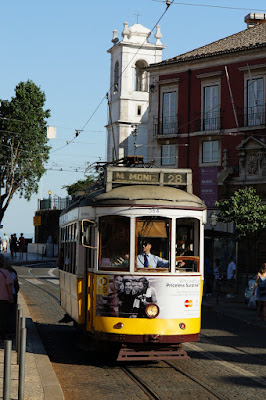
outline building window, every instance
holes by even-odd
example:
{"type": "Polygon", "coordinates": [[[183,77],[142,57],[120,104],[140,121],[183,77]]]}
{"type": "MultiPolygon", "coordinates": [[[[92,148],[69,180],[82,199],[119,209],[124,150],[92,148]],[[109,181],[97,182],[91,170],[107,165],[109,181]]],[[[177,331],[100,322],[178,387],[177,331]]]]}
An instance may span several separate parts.
{"type": "Polygon", "coordinates": [[[203,99],[203,130],[215,130],[219,129],[220,110],[219,103],[219,86],[217,85],[212,85],[208,86],[204,86],[203,99]]]}
{"type": "Polygon", "coordinates": [[[176,91],[172,91],[174,92],[169,92],[163,93],[163,97],[162,118],[162,133],[165,134],[172,134],[177,133],[177,103],[176,105],[177,99],[177,95],[176,91]]]}
{"type": "Polygon", "coordinates": [[[119,64],[118,60],[115,64],[114,75],[114,93],[117,93],[118,92],[119,82],[119,64]]]}
{"type": "Polygon", "coordinates": [[[176,146],[174,145],[162,145],[161,150],[161,165],[176,165],[176,146]]]}
{"type": "Polygon", "coordinates": [[[209,163],[218,162],[219,160],[219,144],[218,140],[214,140],[216,141],[204,141],[202,144],[202,162],[205,163],[209,163]]]}
{"type": "Polygon", "coordinates": [[[141,106],[138,106],[137,109],[137,115],[140,116],[141,116],[141,106]]]}
{"type": "Polygon", "coordinates": [[[148,90],[147,73],[148,72],[143,69],[147,66],[147,63],[143,61],[137,61],[135,65],[135,91],[138,91],[147,92],[148,90]]]}
{"type": "Polygon", "coordinates": [[[251,79],[247,81],[247,125],[249,126],[260,125],[264,124],[265,120],[264,115],[264,87],[263,78],[258,78],[256,79],[251,79]]]}

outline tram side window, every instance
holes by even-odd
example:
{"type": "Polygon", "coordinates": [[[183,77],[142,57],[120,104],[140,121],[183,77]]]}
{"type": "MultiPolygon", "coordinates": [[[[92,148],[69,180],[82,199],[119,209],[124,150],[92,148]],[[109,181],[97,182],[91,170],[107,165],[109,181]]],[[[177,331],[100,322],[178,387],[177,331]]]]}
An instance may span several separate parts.
{"type": "Polygon", "coordinates": [[[180,272],[197,272],[199,269],[199,221],[195,219],[191,218],[176,219],[176,269],[180,272]]]}
{"type": "Polygon", "coordinates": [[[74,274],[75,273],[76,265],[76,244],[77,228],[76,224],[72,224],[67,226],[63,228],[61,228],[60,242],[60,254],[58,260],[60,264],[59,268],[60,268],[66,271],[74,274]]]}
{"type": "Polygon", "coordinates": [[[143,217],[137,218],[136,223],[136,239],[137,247],[136,268],[148,268],[152,269],[157,268],[169,268],[170,252],[170,244],[171,220],[168,218],[153,216],[147,216],[143,217]]]}
{"type": "Polygon", "coordinates": [[[100,218],[99,224],[100,242],[99,268],[107,270],[129,270],[129,260],[130,238],[130,219],[126,217],[114,216],[106,216],[100,218]]]}
{"type": "Polygon", "coordinates": [[[85,251],[85,260],[88,269],[91,269],[93,266],[93,251],[92,247],[94,246],[94,232],[95,226],[93,222],[91,221],[83,220],[81,224],[80,222],[80,227],[79,244],[83,246],[85,251]]]}

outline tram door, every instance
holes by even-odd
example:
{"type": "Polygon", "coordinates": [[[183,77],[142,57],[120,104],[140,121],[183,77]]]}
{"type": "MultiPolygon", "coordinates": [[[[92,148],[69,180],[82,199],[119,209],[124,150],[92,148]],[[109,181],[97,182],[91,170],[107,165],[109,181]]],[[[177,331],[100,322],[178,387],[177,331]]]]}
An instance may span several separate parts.
{"type": "Polygon", "coordinates": [[[94,245],[95,229],[94,222],[87,220],[83,220],[81,225],[82,225],[81,233],[82,243],[84,247],[85,252],[84,275],[85,306],[84,309],[85,313],[86,329],[88,331],[92,331],[93,303],[93,279],[94,253],[96,249],[94,245]]]}

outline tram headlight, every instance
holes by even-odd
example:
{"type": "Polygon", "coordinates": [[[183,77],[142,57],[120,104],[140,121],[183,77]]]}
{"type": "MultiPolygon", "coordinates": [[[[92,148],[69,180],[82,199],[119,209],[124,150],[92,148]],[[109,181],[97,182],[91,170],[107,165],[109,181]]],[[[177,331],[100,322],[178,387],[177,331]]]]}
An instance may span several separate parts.
{"type": "Polygon", "coordinates": [[[115,329],[119,329],[123,328],[123,323],[121,322],[119,322],[112,327],[115,329]]]}
{"type": "Polygon", "coordinates": [[[159,312],[159,308],[156,304],[152,303],[151,303],[146,306],[145,312],[147,316],[147,317],[152,318],[156,318],[158,316],[159,312]]]}

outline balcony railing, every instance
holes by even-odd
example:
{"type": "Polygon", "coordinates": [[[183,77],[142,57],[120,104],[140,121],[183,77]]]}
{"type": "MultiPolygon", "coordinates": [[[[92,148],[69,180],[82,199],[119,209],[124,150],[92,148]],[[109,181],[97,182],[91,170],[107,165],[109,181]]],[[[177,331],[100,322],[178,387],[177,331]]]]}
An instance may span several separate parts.
{"type": "Polygon", "coordinates": [[[194,123],[194,131],[207,131],[218,130],[222,129],[222,117],[220,113],[221,112],[212,112],[210,113],[197,113],[195,114],[194,123]]]}
{"type": "Polygon", "coordinates": [[[174,116],[158,118],[154,118],[154,126],[153,133],[154,131],[154,136],[163,135],[176,135],[178,132],[178,115],[174,116]]]}
{"type": "Polygon", "coordinates": [[[38,201],[38,210],[62,210],[69,206],[70,205],[72,201],[70,197],[65,198],[57,197],[53,197],[45,199],[39,200],[38,201]]]}
{"type": "Polygon", "coordinates": [[[264,105],[257,105],[259,106],[250,107],[243,109],[245,108],[237,108],[237,112],[238,120],[239,125],[243,127],[254,126],[258,126],[265,125],[266,123],[266,106],[264,105]]]}

